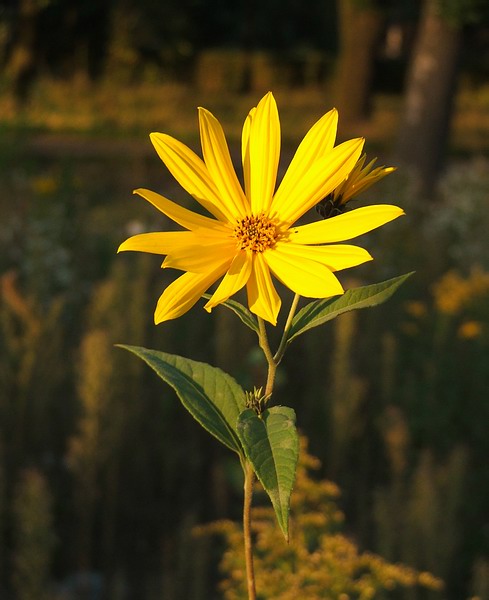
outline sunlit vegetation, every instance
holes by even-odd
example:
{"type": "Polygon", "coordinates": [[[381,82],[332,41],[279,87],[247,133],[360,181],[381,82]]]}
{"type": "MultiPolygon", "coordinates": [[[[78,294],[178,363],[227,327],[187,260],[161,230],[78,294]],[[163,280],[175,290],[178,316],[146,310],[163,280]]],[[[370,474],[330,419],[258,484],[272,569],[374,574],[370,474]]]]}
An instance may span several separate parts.
{"type": "MultiPolygon", "coordinates": [[[[84,585],[112,600],[209,600],[242,598],[242,570],[238,548],[242,480],[225,452],[190,420],[173,397],[140,362],[115,347],[117,343],[138,344],[208,361],[229,371],[248,389],[264,372],[248,336],[222,306],[209,315],[199,305],[177,322],[153,327],[154,301],[173,275],[159,269],[159,257],[114,254],[119,244],[132,233],[169,229],[168,221],[130,193],[141,185],[193,207],[153,152],[147,137],[152,130],[171,133],[198,151],[196,106],[203,105],[218,115],[231,141],[231,152],[239,164],[239,136],[247,109],[272,88],[281,108],[285,165],[306,129],[336,102],[334,82],[335,56],[331,38],[315,29],[314,42],[306,47],[284,38],[271,54],[260,49],[249,54],[200,40],[202,47],[175,44],[167,21],[154,21],[167,34],[156,65],[135,52],[137,38],[118,1],[119,36],[108,49],[106,73],[91,77],[82,51],[79,69],[72,54],[66,73],[60,63],[38,74],[24,99],[13,93],[13,72],[1,72],[0,99],[0,598],[26,600],[66,600],[84,585]],[[195,529],[215,522],[223,537],[195,536],[195,529]]],[[[293,360],[286,361],[277,381],[276,403],[294,404],[315,460],[304,453],[295,500],[292,544],[285,547],[264,501],[256,507],[260,586],[270,598],[329,598],[321,588],[337,582],[335,599],[486,600],[489,596],[487,501],[489,494],[489,401],[489,87],[469,70],[463,74],[456,95],[448,158],[437,192],[427,201],[416,196],[410,171],[401,168],[353,203],[383,202],[401,205],[408,215],[388,229],[367,235],[361,244],[383,259],[352,270],[343,281],[347,287],[378,281],[413,270],[417,272],[388,304],[367,313],[346,313],[321,332],[313,332],[298,341],[293,360]]],[[[340,107],[340,138],[367,135],[367,154],[388,165],[403,106],[401,94],[380,84],[373,94],[370,119],[342,124],[340,107]]],[[[173,23],[174,36],[187,40],[185,20],[173,23]]],[[[144,47],[159,36],[145,28],[144,47]]],[[[0,12],[0,44],[4,49],[4,15],[0,12]]],[[[59,11],[64,3],[32,3],[59,11]]],[[[186,14],[191,2],[171,2],[186,14]]],[[[227,43],[238,35],[237,27],[227,29],[227,43]]],[[[266,27],[256,35],[266,41],[266,27]]]]}
{"type": "MultiPolygon", "coordinates": [[[[303,438],[295,488],[291,500],[292,530],[290,544],[286,543],[276,526],[273,509],[263,506],[254,509],[254,528],[256,551],[255,565],[261,597],[279,600],[293,600],[299,596],[314,600],[324,599],[339,600],[353,599],[364,600],[376,598],[400,588],[424,588],[436,591],[443,589],[443,582],[427,572],[420,572],[399,564],[393,564],[372,553],[360,551],[354,541],[343,534],[344,516],[338,507],[341,492],[333,482],[316,480],[313,473],[321,468],[319,461],[308,453],[306,442],[303,438]]],[[[232,521],[219,521],[194,530],[197,537],[218,534],[226,540],[227,545],[220,567],[225,577],[220,587],[226,600],[242,600],[246,598],[241,527],[232,521]]]]}

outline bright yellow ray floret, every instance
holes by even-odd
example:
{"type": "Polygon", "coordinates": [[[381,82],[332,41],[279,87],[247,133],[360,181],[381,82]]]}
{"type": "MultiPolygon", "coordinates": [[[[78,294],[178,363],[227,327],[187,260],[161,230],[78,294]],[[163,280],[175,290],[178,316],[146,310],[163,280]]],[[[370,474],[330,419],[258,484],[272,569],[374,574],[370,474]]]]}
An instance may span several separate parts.
{"type": "Polygon", "coordinates": [[[212,217],[197,214],[150,190],[140,189],[134,191],[182,227],[184,231],[147,233],[133,236],[121,244],[119,251],[132,250],[164,255],[163,266],[178,269],[185,272],[165,289],[158,302],[155,313],[155,323],[179,317],[191,308],[214,283],[221,280],[205,307],[209,311],[246,286],[249,310],[272,324],[276,324],[281,302],[272,280],[272,275],[297,294],[313,298],[324,298],[343,293],[343,288],[333,272],[366,262],[372,258],[366,250],[357,246],[333,243],[357,237],[404,214],[400,208],[388,204],[361,208],[327,220],[300,226],[293,225],[301,216],[334,191],[349,175],[360,157],[364,139],[354,139],[334,146],[338,119],[336,110],[329,111],[310,129],[299,146],[280,184],[276,186],[280,149],[280,122],[274,96],[269,92],[249,114],[244,123],[242,137],[243,189],[236,174],[221,125],[209,111],[199,108],[199,121],[203,160],[181,142],[165,134],[153,133],[150,138],[159,156],[182,187],[209,212],[212,217]]]}

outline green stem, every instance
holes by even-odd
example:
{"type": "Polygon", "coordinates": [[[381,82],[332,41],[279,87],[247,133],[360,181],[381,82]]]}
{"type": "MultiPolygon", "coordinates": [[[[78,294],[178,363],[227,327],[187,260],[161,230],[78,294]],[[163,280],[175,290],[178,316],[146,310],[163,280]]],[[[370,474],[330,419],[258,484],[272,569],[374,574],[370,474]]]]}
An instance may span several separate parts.
{"type": "Polygon", "coordinates": [[[253,469],[250,463],[246,463],[245,471],[244,490],[243,526],[244,538],[245,559],[246,563],[246,572],[248,595],[248,600],[256,600],[256,591],[253,560],[253,553],[251,531],[251,509],[253,489],[254,474],[253,469]]]}
{"type": "Polygon", "coordinates": [[[286,322],[281,340],[277,351],[273,358],[277,366],[283,357],[284,354],[287,347],[288,334],[292,325],[292,323],[298,304],[300,297],[298,294],[295,294],[292,302],[288,317],[286,322]]]}
{"type": "MultiPolygon", "coordinates": [[[[247,462],[243,466],[245,479],[244,488],[243,526],[248,596],[248,600],[256,600],[256,591],[253,561],[253,552],[251,532],[251,509],[253,489],[254,473],[251,463],[247,462]]],[[[267,379],[264,396],[269,399],[272,393],[274,385],[277,367],[285,352],[287,345],[287,336],[291,326],[297,307],[300,296],[296,294],[293,299],[292,303],[278,350],[274,356],[271,350],[264,320],[258,316],[259,336],[259,344],[265,355],[268,365],[268,370],[267,379]]]]}
{"type": "Polygon", "coordinates": [[[264,320],[260,317],[258,317],[259,337],[259,343],[260,347],[263,351],[268,363],[268,364],[273,363],[273,355],[269,344],[268,337],[264,320]]]}
{"type": "Polygon", "coordinates": [[[272,393],[274,384],[277,365],[276,361],[275,361],[270,347],[266,330],[265,324],[262,318],[258,317],[259,333],[260,331],[259,340],[259,345],[263,351],[268,364],[268,372],[264,395],[268,398],[272,393]]]}

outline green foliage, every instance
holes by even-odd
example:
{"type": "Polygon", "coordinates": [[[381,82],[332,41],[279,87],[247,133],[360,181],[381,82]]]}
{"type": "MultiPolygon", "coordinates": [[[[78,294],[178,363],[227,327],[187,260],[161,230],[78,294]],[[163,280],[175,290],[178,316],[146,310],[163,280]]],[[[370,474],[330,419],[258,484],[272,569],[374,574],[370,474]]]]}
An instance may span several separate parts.
{"type": "Polygon", "coordinates": [[[248,459],[251,463],[258,478],[271,499],[280,527],[286,539],[289,537],[288,526],[290,496],[294,483],[299,450],[298,436],[295,427],[295,413],[291,408],[280,406],[275,406],[258,415],[253,410],[249,409],[240,414],[237,426],[239,436],[248,459]]]}
{"type": "Polygon", "coordinates": [[[204,363],[173,355],[139,347],[120,345],[146,362],[160,377],[174,389],[183,405],[204,428],[226,446],[251,462],[254,470],[269,495],[277,515],[278,522],[286,538],[288,537],[288,515],[290,494],[293,485],[298,453],[298,440],[295,428],[295,414],[292,409],[278,406],[265,411],[258,416],[252,409],[246,409],[246,395],[234,379],[221,370],[204,363]]]}
{"type": "MultiPolygon", "coordinates": [[[[257,320],[255,316],[249,310],[249,309],[236,300],[230,299],[222,303],[222,305],[228,308],[237,315],[242,322],[253,331],[259,335],[259,330],[257,320]]],[[[204,294],[203,297],[207,299],[211,299],[211,294],[204,294]]]]}
{"type": "MultiPolygon", "coordinates": [[[[193,525],[238,514],[242,482],[237,460],[193,423],[142,361],[111,347],[120,340],[177,352],[184,356],[219,356],[211,362],[224,367],[226,356],[233,362],[228,372],[252,374],[254,382],[263,381],[262,364],[250,364],[248,352],[255,335],[227,310],[224,324],[197,308],[188,317],[155,329],[152,322],[153,300],[168,282],[168,269],[155,274],[155,257],[114,259],[116,243],[145,226],[160,228],[126,192],[145,178],[168,185],[168,177],[157,160],[140,153],[138,143],[52,136],[33,139],[22,130],[22,144],[14,151],[12,133],[5,133],[0,151],[0,270],[0,425],[2,500],[0,585],[8,597],[13,561],[13,490],[26,462],[49,470],[54,529],[59,540],[54,573],[61,579],[79,568],[78,539],[83,522],[74,499],[87,472],[66,468],[73,439],[81,439],[88,413],[81,395],[81,379],[104,371],[95,359],[82,369],[82,347],[88,355],[99,340],[113,372],[109,399],[104,397],[103,444],[94,485],[96,537],[87,560],[100,570],[113,597],[121,583],[137,598],[162,597],[169,600],[214,598],[213,577],[217,548],[213,540],[202,547],[189,539],[193,525]],[[220,349],[223,334],[229,337],[225,351],[220,349]]],[[[323,329],[313,328],[302,338],[290,363],[285,357],[275,397],[295,407],[329,478],[333,472],[341,484],[349,528],[360,546],[367,545],[390,561],[405,561],[419,546],[419,569],[448,570],[445,598],[487,597],[487,516],[489,439],[487,435],[489,374],[488,215],[489,172],[486,158],[487,90],[463,90],[454,139],[458,151],[481,150],[478,160],[467,161],[461,155],[448,167],[438,204],[420,207],[401,171],[387,180],[381,196],[395,199],[408,213],[395,231],[369,236],[369,251],[389,258],[389,272],[403,273],[415,267],[418,273],[380,310],[348,312],[323,329]],[[397,535],[403,523],[414,535],[397,535]],[[436,540],[443,529],[443,548],[436,540]]],[[[14,122],[54,129],[89,130],[94,118],[126,131],[147,129],[151,122],[188,133],[196,125],[177,118],[183,103],[193,107],[196,98],[176,86],[84,89],[53,82],[40,87],[31,108],[14,122]]],[[[296,136],[324,109],[324,93],[283,92],[284,114],[296,136]]],[[[306,539],[317,540],[323,513],[329,519],[331,536],[339,531],[335,495],[331,503],[312,511],[306,539]]],[[[378,97],[379,120],[371,125],[376,141],[384,140],[398,101],[378,97]]],[[[274,556],[288,550],[271,508],[255,510],[257,518],[267,509],[266,526],[274,556]]],[[[232,121],[250,99],[216,95],[211,99],[232,121]]],[[[361,279],[378,282],[387,276],[376,261],[359,268],[361,279]]],[[[296,538],[295,495],[301,488],[301,469],[291,503],[291,544],[296,538]]],[[[396,595],[424,598],[424,590],[406,588],[396,595]]],[[[236,549],[241,547],[241,531],[235,527],[236,549]]],[[[293,147],[284,139],[284,154],[292,155],[293,147]]],[[[13,113],[1,104],[3,120],[13,113]]],[[[329,538],[330,557],[334,552],[335,538],[329,538]]],[[[305,560],[314,565],[308,546],[305,560]]],[[[230,550],[227,561],[240,559],[230,550]]]]}
{"type": "Polygon", "coordinates": [[[289,343],[295,338],[305,332],[313,328],[321,325],[343,313],[349,311],[367,307],[375,306],[384,302],[391,297],[397,289],[412,273],[410,273],[380,283],[348,290],[344,294],[340,296],[312,302],[307,305],[294,317],[292,325],[287,338],[289,343]]]}
{"type": "MultiPolygon", "coordinates": [[[[340,492],[336,485],[328,481],[315,479],[314,474],[320,467],[319,460],[307,453],[306,440],[302,439],[296,484],[291,497],[291,535],[289,544],[285,543],[276,527],[273,512],[270,508],[258,507],[254,509],[253,520],[256,553],[255,564],[259,598],[279,600],[293,600],[297,598],[337,600],[369,600],[375,598],[394,598],[400,588],[440,590],[442,582],[426,572],[418,572],[404,565],[393,564],[369,552],[362,552],[354,542],[341,532],[344,518],[338,506],[340,492]]],[[[225,600],[242,600],[247,597],[244,570],[241,527],[236,522],[220,521],[197,529],[197,535],[221,534],[226,541],[227,547],[222,557],[220,568],[224,577],[221,586],[225,600]]]]}
{"type": "Polygon", "coordinates": [[[141,358],[167,383],[173,388],[184,406],[201,425],[222,443],[239,454],[242,453],[241,445],[236,433],[236,428],[239,415],[245,408],[245,393],[233,378],[222,371],[205,363],[195,361],[182,357],[143,348],[124,345],[119,345],[141,358]]]}

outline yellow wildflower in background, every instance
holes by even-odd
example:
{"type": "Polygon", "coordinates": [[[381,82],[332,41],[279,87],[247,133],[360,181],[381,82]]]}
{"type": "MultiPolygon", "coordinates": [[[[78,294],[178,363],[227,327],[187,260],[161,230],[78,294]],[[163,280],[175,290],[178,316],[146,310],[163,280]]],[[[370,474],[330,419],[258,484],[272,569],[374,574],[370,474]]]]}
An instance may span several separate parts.
{"type": "Polygon", "coordinates": [[[478,337],[482,334],[483,329],[482,324],[478,321],[473,320],[469,320],[463,322],[458,329],[458,336],[464,339],[474,339],[478,337]]]}
{"type": "Polygon", "coordinates": [[[280,122],[274,96],[269,92],[249,114],[244,123],[242,135],[242,155],[244,190],[239,182],[231,160],[224,133],[218,120],[206,109],[198,109],[203,160],[181,142],[165,134],[153,133],[150,138],[159,156],[176,179],[214,218],[195,213],[152,191],[141,189],[135,191],[187,231],[146,233],[131,237],[119,246],[119,251],[132,250],[167,255],[162,265],[186,272],[168,286],[159,299],[155,313],[155,323],[179,317],[191,308],[208,288],[223,277],[205,307],[209,311],[246,286],[249,310],[275,325],[281,302],[272,280],[271,273],[294,293],[311,298],[324,298],[343,293],[343,288],[333,272],[372,260],[370,254],[359,246],[334,244],[356,237],[388,222],[404,213],[400,208],[388,205],[369,206],[323,221],[294,227],[297,220],[343,182],[357,163],[363,147],[363,139],[353,139],[334,147],[338,119],[336,110],[329,111],[311,128],[299,146],[278,188],[276,182],[280,151],[280,122]]]}
{"type": "MultiPolygon", "coordinates": [[[[318,480],[317,472],[321,467],[320,460],[308,453],[307,439],[301,438],[296,483],[291,498],[291,521],[292,533],[290,543],[285,543],[281,533],[275,525],[274,513],[272,507],[258,506],[253,508],[253,527],[256,541],[255,566],[257,585],[262,598],[277,600],[333,600],[369,600],[387,596],[383,593],[402,588],[419,589],[419,585],[433,591],[443,589],[443,582],[427,572],[420,572],[405,565],[390,563],[376,554],[363,551],[342,532],[344,516],[339,508],[340,490],[335,484],[326,480],[318,480]]],[[[219,584],[225,600],[241,600],[247,597],[241,525],[232,521],[222,520],[195,528],[193,533],[200,538],[215,534],[222,536],[227,546],[220,563],[220,569],[225,579],[219,584]]]]}
{"type": "Polygon", "coordinates": [[[368,189],[375,183],[379,181],[397,169],[394,167],[373,167],[377,159],[375,158],[364,167],[367,154],[363,154],[345,180],[326,198],[321,201],[317,206],[317,211],[323,218],[327,218],[338,215],[342,213],[346,204],[352,199],[368,189]]]}
{"type": "Polygon", "coordinates": [[[426,317],[428,313],[428,309],[425,303],[420,301],[413,300],[408,302],[404,303],[404,307],[407,313],[411,316],[415,318],[422,318],[426,317]]]}
{"type": "Polygon", "coordinates": [[[450,270],[439,279],[433,286],[433,295],[437,309],[446,314],[451,315],[455,315],[468,307],[468,305],[481,299],[486,297],[489,293],[489,274],[477,266],[471,269],[470,273],[466,278],[454,270],[450,270]]]}
{"type": "Polygon", "coordinates": [[[32,188],[36,194],[44,196],[48,196],[52,195],[57,192],[59,187],[59,183],[56,177],[50,175],[46,175],[37,177],[32,180],[32,188]]]}
{"type": "Polygon", "coordinates": [[[466,304],[470,296],[470,287],[467,281],[458,272],[451,270],[444,275],[433,286],[433,292],[436,308],[441,312],[450,315],[457,314],[466,304]]]}

